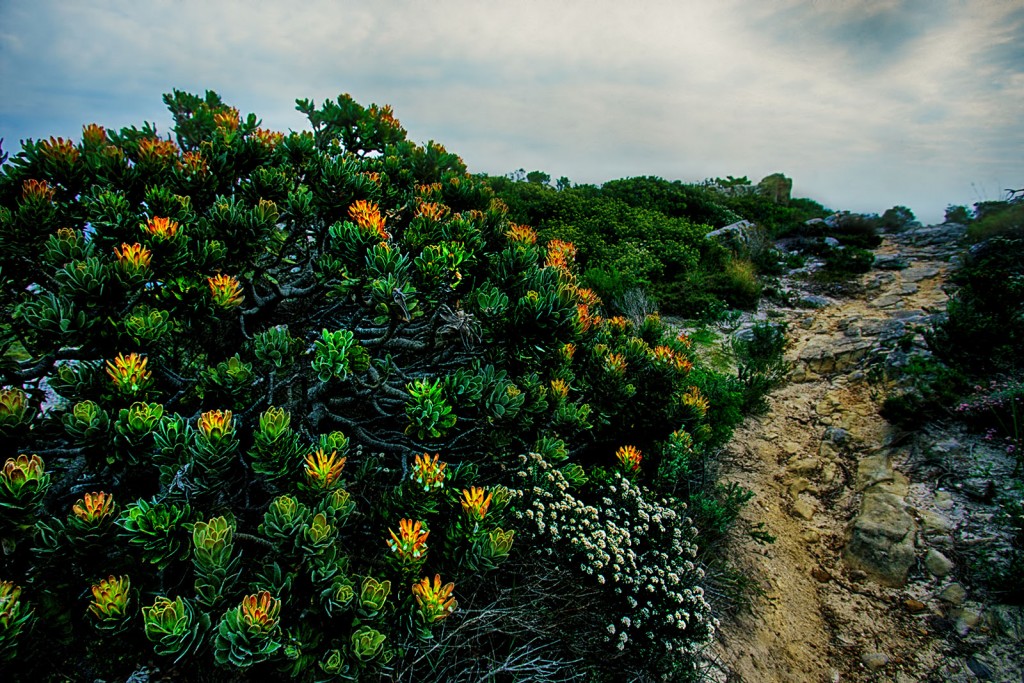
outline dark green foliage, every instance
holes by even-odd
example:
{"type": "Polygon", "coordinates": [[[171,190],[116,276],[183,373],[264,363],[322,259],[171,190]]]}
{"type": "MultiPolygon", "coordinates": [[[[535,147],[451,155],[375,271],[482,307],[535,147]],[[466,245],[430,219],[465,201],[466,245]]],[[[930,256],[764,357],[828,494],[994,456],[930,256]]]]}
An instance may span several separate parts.
{"type": "Polygon", "coordinates": [[[968,225],[973,219],[972,213],[966,206],[960,205],[947,205],[944,215],[944,222],[949,223],[958,223],[968,225]]]}
{"type": "Polygon", "coordinates": [[[884,212],[879,220],[880,227],[884,230],[891,232],[897,232],[906,229],[916,218],[912,210],[904,206],[894,206],[884,212]]]}
{"type": "Polygon", "coordinates": [[[774,325],[770,323],[758,323],[749,329],[748,335],[735,338],[733,342],[733,349],[738,362],[738,376],[744,387],[743,411],[748,412],[759,413],[767,411],[766,395],[784,383],[790,369],[789,363],[784,360],[783,355],[788,344],[786,325],[774,325]]]}
{"type": "MultiPolygon", "coordinates": [[[[439,144],[413,145],[388,107],[363,107],[346,95],[319,105],[299,100],[312,130],[284,135],[262,129],[254,114],[243,117],[210,91],[203,97],[177,92],[164,98],[175,118],[174,143],[148,126],[115,132],[87,126],[82,141],[28,142],[0,174],[0,438],[7,449],[0,475],[0,610],[11,614],[0,648],[34,679],[57,680],[72,668],[84,678],[123,679],[150,662],[163,675],[214,680],[449,680],[454,674],[478,678],[539,648],[559,672],[584,665],[584,675],[613,677],[627,660],[639,675],[685,668],[711,632],[682,503],[704,468],[691,464],[725,439],[739,418],[741,382],[700,367],[687,342],[641,304],[627,318],[604,306],[580,278],[578,261],[651,289],[729,265],[728,255],[703,239],[707,226],[596,195],[596,188],[549,188],[545,174],[525,176],[548,217],[541,233],[514,223],[491,189],[439,144]],[[521,463],[534,448],[557,463],[556,477],[612,525],[620,509],[658,509],[675,522],[642,557],[651,572],[674,571],[678,595],[666,593],[628,646],[602,640],[607,624],[562,615],[589,595],[625,601],[582,570],[571,549],[556,562],[529,533],[523,505],[534,489],[521,463]],[[602,502],[628,445],[635,465],[610,504],[602,502]],[[667,618],[685,609],[686,632],[674,628],[674,652],[664,651],[667,618]]],[[[721,296],[753,296],[747,271],[721,286],[721,296]]],[[[548,668],[516,670],[525,680],[548,668]]]]}
{"type": "Polygon", "coordinates": [[[1007,371],[1024,368],[1020,350],[1024,345],[1024,274],[1024,238],[997,237],[972,248],[966,255],[962,265],[950,280],[959,287],[948,303],[946,320],[936,327],[928,337],[929,344],[940,358],[952,365],[969,372],[981,372],[994,370],[1007,371]]]}
{"type": "Polygon", "coordinates": [[[1018,240],[1024,237],[1024,200],[1014,202],[991,202],[984,205],[976,205],[977,220],[971,222],[968,228],[968,237],[974,241],[979,241],[994,237],[1001,237],[1018,240]]]}

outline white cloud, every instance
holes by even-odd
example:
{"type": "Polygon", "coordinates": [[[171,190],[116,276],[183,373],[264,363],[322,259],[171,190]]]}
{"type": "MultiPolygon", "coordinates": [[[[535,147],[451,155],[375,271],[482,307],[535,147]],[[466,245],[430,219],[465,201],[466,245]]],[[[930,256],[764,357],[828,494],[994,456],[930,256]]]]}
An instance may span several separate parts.
{"type": "Polygon", "coordinates": [[[898,202],[936,220],[945,204],[976,201],[971,185],[1017,182],[1024,171],[1019,152],[1024,132],[1018,116],[1024,101],[1024,20],[1012,2],[973,3],[900,0],[807,3],[803,0],[690,2],[524,1],[365,2],[313,0],[300,4],[263,0],[65,3],[41,0],[31,4],[0,6],[0,78],[8,91],[0,106],[0,134],[9,139],[57,134],[76,136],[87,120],[117,126],[149,120],[168,123],[159,95],[171,89],[215,90],[244,111],[255,111],[272,128],[303,127],[292,101],[299,96],[321,100],[347,90],[362,103],[390,103],[415,140],[436,139],[463,156],[474,170],[502,173],[519,167],[539,168],[588,183],[636,173],[690,180],[728,174],[754,177],[781,170],[795,178],[796,188],[837,207],[880,211],[898,202]]]}

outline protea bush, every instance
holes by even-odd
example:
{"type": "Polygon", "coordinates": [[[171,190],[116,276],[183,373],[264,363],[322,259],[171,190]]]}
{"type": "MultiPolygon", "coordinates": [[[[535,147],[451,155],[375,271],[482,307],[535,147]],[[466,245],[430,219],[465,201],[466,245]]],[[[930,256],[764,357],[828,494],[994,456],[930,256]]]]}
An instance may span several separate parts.
{"type": "Polygon", "coordinates": [[[144,666],[177,680],[476,680],[500,669],[505,679],[621,678],[623,670],[677,676],[714,631],[692,559],[693,530],[662,461],[680,442],[696,454],[713,434],[689,344],[657,319],[607,318],[596,294],[580,285],[570,242],[542,243],[530,227],[511,224],[487,185],[442,145],[411,143],[389,107],[362,107],[346,95],[318,106],[298,101],[311,129],[281,135],[223,103],[217,95],[176,92],[164,97],[175,122],[169,137],[148,124],[115,131],[87,124],[81,140],[25,141],[0,174],[0,462],[0,658],[32,680],[123,679],[144,666]],[[623,586],[579,558],[617,525],[618,508],[658,513],[649,540],[635,527],[632,549],[602,548],[603,556],[628,558],[623,586]],[[545,500],[587,511],[569,526],[543,516],[545,500]],[[609,638],[610,619],[633,635],[609,638]],[[646,581],[653,582],[652,598],[637,606],[646,581]]]}

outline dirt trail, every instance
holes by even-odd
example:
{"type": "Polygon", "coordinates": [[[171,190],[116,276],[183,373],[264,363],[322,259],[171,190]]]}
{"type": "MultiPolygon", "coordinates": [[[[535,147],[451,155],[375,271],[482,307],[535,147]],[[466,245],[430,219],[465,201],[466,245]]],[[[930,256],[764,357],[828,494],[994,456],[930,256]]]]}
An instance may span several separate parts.
{"type": "MultiPolygon", "coordinates": [[[[945,309],[946,296],[941,287],[949,267],[949,251],[890,239],[876,253],[883,268],[862,276],[852,295],[840,298],[804,297],[803,304],[820,308],[781,308],[795,343],[788,354],[795,364],[790,383],[771,395],[769,413],[747,419],[737,432],[725,456],[724,479],[751,489],[757,495],[742,515],[752,523],[761,522],[777,540],[766,546],[744,537],[734,545],[736,566],[764,590],[749,610],[724,620],[712,657],[718,662],[719,680],[763,683],[798,681],[921,681],[940,674],[949,658],[949,644],[935,634],[935,618],[955,619],[963,596],[939,594],[952,579],[948,567],[937,566],[934,574],[921,568],[925,550],[920,540],[937,523],[952,541],[951,523],[910,499],[922,496],[902,472],[912,453],[906,435],[898,433],[878,414],[879,406],[866,379],[865,361],[881,352],[896,352],[897,342],[922,343],[913,326],[927,322],[928,315],[945,309]]],[[[961,679],[972,680],[970,670],[961,679]]]]}

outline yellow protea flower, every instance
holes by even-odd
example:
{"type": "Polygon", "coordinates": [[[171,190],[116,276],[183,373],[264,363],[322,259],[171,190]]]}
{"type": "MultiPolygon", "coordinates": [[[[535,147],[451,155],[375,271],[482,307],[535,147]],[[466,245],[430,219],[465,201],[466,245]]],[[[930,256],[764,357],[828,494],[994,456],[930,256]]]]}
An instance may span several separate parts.
{"type": "Polygon", "coordinates": [[[158,164],[162,164],[177,156],[179,151],[177,146],[172,140],[164,140],[157,138],[145,138],[139,141],[138,154],[140,161],[158,164]]]}
{"type": "Polygon", "coordinates": [[[127,615],[127,610],[130,597],[130,580],[128,576],[115,577],[110,576],[91,587],[91,592],[93,596],[93,600],[89,607],[89,611],[98,619],[101,624],[122,621],[127,615]]]}
{"type": "Polygon", "coordinates": [[[559,352],[563,360],[567,361],[571,361],[575,355],[576,349],[576,345],[572,343],[566,343],[560,348],[559,352]]]}
{"type": "Polygon", "coordinates": [[[169,240],[175,237],[179,228],[178,222],[166,217],[153,217],[142,227],[152,236],[160,240],[169,240]]]}
{"type": "Polygon", "coordinates": [[[152,253],[149,249],[138,243],[132,244],[123,243],[120,248],[114,247],[114,254],[120,268],[129,273],[138,273],[150,267],[152,257],[152,253]]]}
{"type": "Polygon", "coordinates": [[[627,330],[631,326],[631,322],[626,318],[622,316],[615,316],[605,321],[608,326],[621,331],[627,330]]]}
{"type": "Polygon", "coordinates": [[[456,609],[458,604],[451,596],[454,589],[454,583],[450,582],[442,585],[440,575],[436,573],[432,584],[426,576],[412,586],[412,592],[418,606],[421,617],[426,623],[433,623],[444,619],[456,609]]]}
{"type": "Polygon", "coordinates": [[[229,275],[220,274],[208,278],[208,283],[210,288],[213,301],[216,306],[227,309],[240,306],[244,299],[239,281],[234,277],[229,275]]]}
{"type": "Polygon", "coordinates": [[[706,413],[710,406],[708,400],[702,395],[697,387],[693,385],[687,392],[682,395],[680,399],[683,405],[691,408],[698,413],[698,417],[703,417],[706,413]]]}
{"type": "Polygon", "coordinates": [[[627,368],[627,364],[624,356],[620,353],[612,353],[605,357],[604,362],[605,370],[613,374],[620,375],[624,375],[627,368]]]}
{"type": "Polygon", "coordinates": [[[416,455],[412,473],[410,478],[418,484],[423,487],[424,491],[442,488],[445,477],[445,470],[447,463],[439,462],[439,454],[435,454],[432,459],[427,453],[416,455]]]}
{"type": "Polygon", "coordinates": [[[52,201],[55,197],[56,193],[54,189],[48,186],[47,182],[33,179],[28,179],[23,182],[22,187],[22,198],[26,200],[39,200],[52,201]]]}
{"type": "Polygon", "coordinates": [[[440,203],[432,202],[418,201],[416,217],[424,217],[436,222],[441,221],[447,215],[449,211],[448,207],[440,203]]]}
{"type": "Polygon", "coordinates": [[[73,142],[60,137],[55,138],[51,136],[48,140],[42,141],[39,148],[42,155],[50,160],[59,161],[69,164],[72,164],[79,159],[79,151],[73,142]]]}
{"type": "Polygon", "coordinates": [[[223,438],[233,434],[234,428],[231,411],[212,410],[202,413],[199,419],[197,427],[200,433],[209,441],[215,443],[219,441],[223,438]]]}
{"type": "Polygon", "coordinates": [[[399,531],[397,535],[394,530],[388,529],[391,537],[388,541],[388,546],[402,564],[415,564],[425,559],[427,548],[426,541],[430,532],[424,528],[422,522],[409,519],[402,519],[399,523],[399,531]]]}
{"type": "Polygon", "coordinates": [[[428,184],[417,184],[415,187],[415,192],[416,196],[426,198],[439,197],[443,191],[443,187],[441,183],[432,183],[428,184]]]}
{"type": "Polygon", "coordinates": [[[590,307],[595,307],[601,304],[601,300],[593,290],[589,288],[579,288],[576,292],[580,302],[590,307]]]}
{"type": "Polygon", "coordinates": [[[516,224],[510,224],[509,229],[504,233],[510,242],[521,244],[532,245],[536,244],[537,240],[537,234],[535,230],[528,226],[516,224]]]}
{"type": "Polygon", "coordinates": [[[72,511],[76,518],[89,525],[95,526],[100,524],[112,515],[115,509],[114,495],[103,492],[85,493],[83,498],[78,500],[76,504],[72,507],[72,511]]]}
{"type": "Polygon", "coordinates": [[[244,597],[240,606],[240,614],[250,634],[266,634],[271,632],[277,627],[281,606],[281,601],[273,597],[269,592],[264,590],[244,597]]]}
{"type": "Polygon", "coordinates": [[[468,490],[463,490],[463,497],[460,502],[464,511],[471,521],[478,522],[482,521],[486,515],[492,499],[492,494],[487,493],[485,497],[485,488],[473,486],[468,490]]]}
{"type": "Polygon", "coordinates": [[[562,379],[555,379],[550,382],[552,392],[557,399],[564,399],[568,396],[569,387],[568,383],[562,379]]]}
{"type": "Polygon", "coordinates": [[[305,473],[309,484],[316,489],[326,491],[332,489],[338,482],[348,457],[340,457],[335,449],[328,456],[321,448],[305,456],[305,473]]]}
{"type": "Polygon", "coordinates": [[[213,118],[216,126],[223,130],[230,131],[234,131],[238,129],[240,121],[240,113],[235,107],[227,107],[224,109],[214,114],[213,118]]]}
{"type": "Polygon", "coordinates": [[[148,358],[132,352],[127,357],[120,353],[114,362],[108,361],[106,371],[111,378],[116,388],[123,393],[134,394],[148,387],[152,382],[152,372],[146,369],[148,358]]]}
{"type": "Polygon", "coordinates": [[[83,126],[83,143],[88,146],[101,146],[107,142],[107,133],[104,127],[93,123],[83,126]]]}
{"type": "Polygon", "coordinates": [[[385,219],[381,214],[377,204],[364,200],[358,200],[349,207],[348,213],[354,223],[364,230],[379,237],[383,240],[389,239],[390,235],[385,228],[385,219]]]}
{"type": "Polygon", "coordinates": [[[639,471],[642,458],[641,451],[634,446],[630,445],[619,447],[615,454],[620,464],[627,473],[634,473],[639,471]]]}

